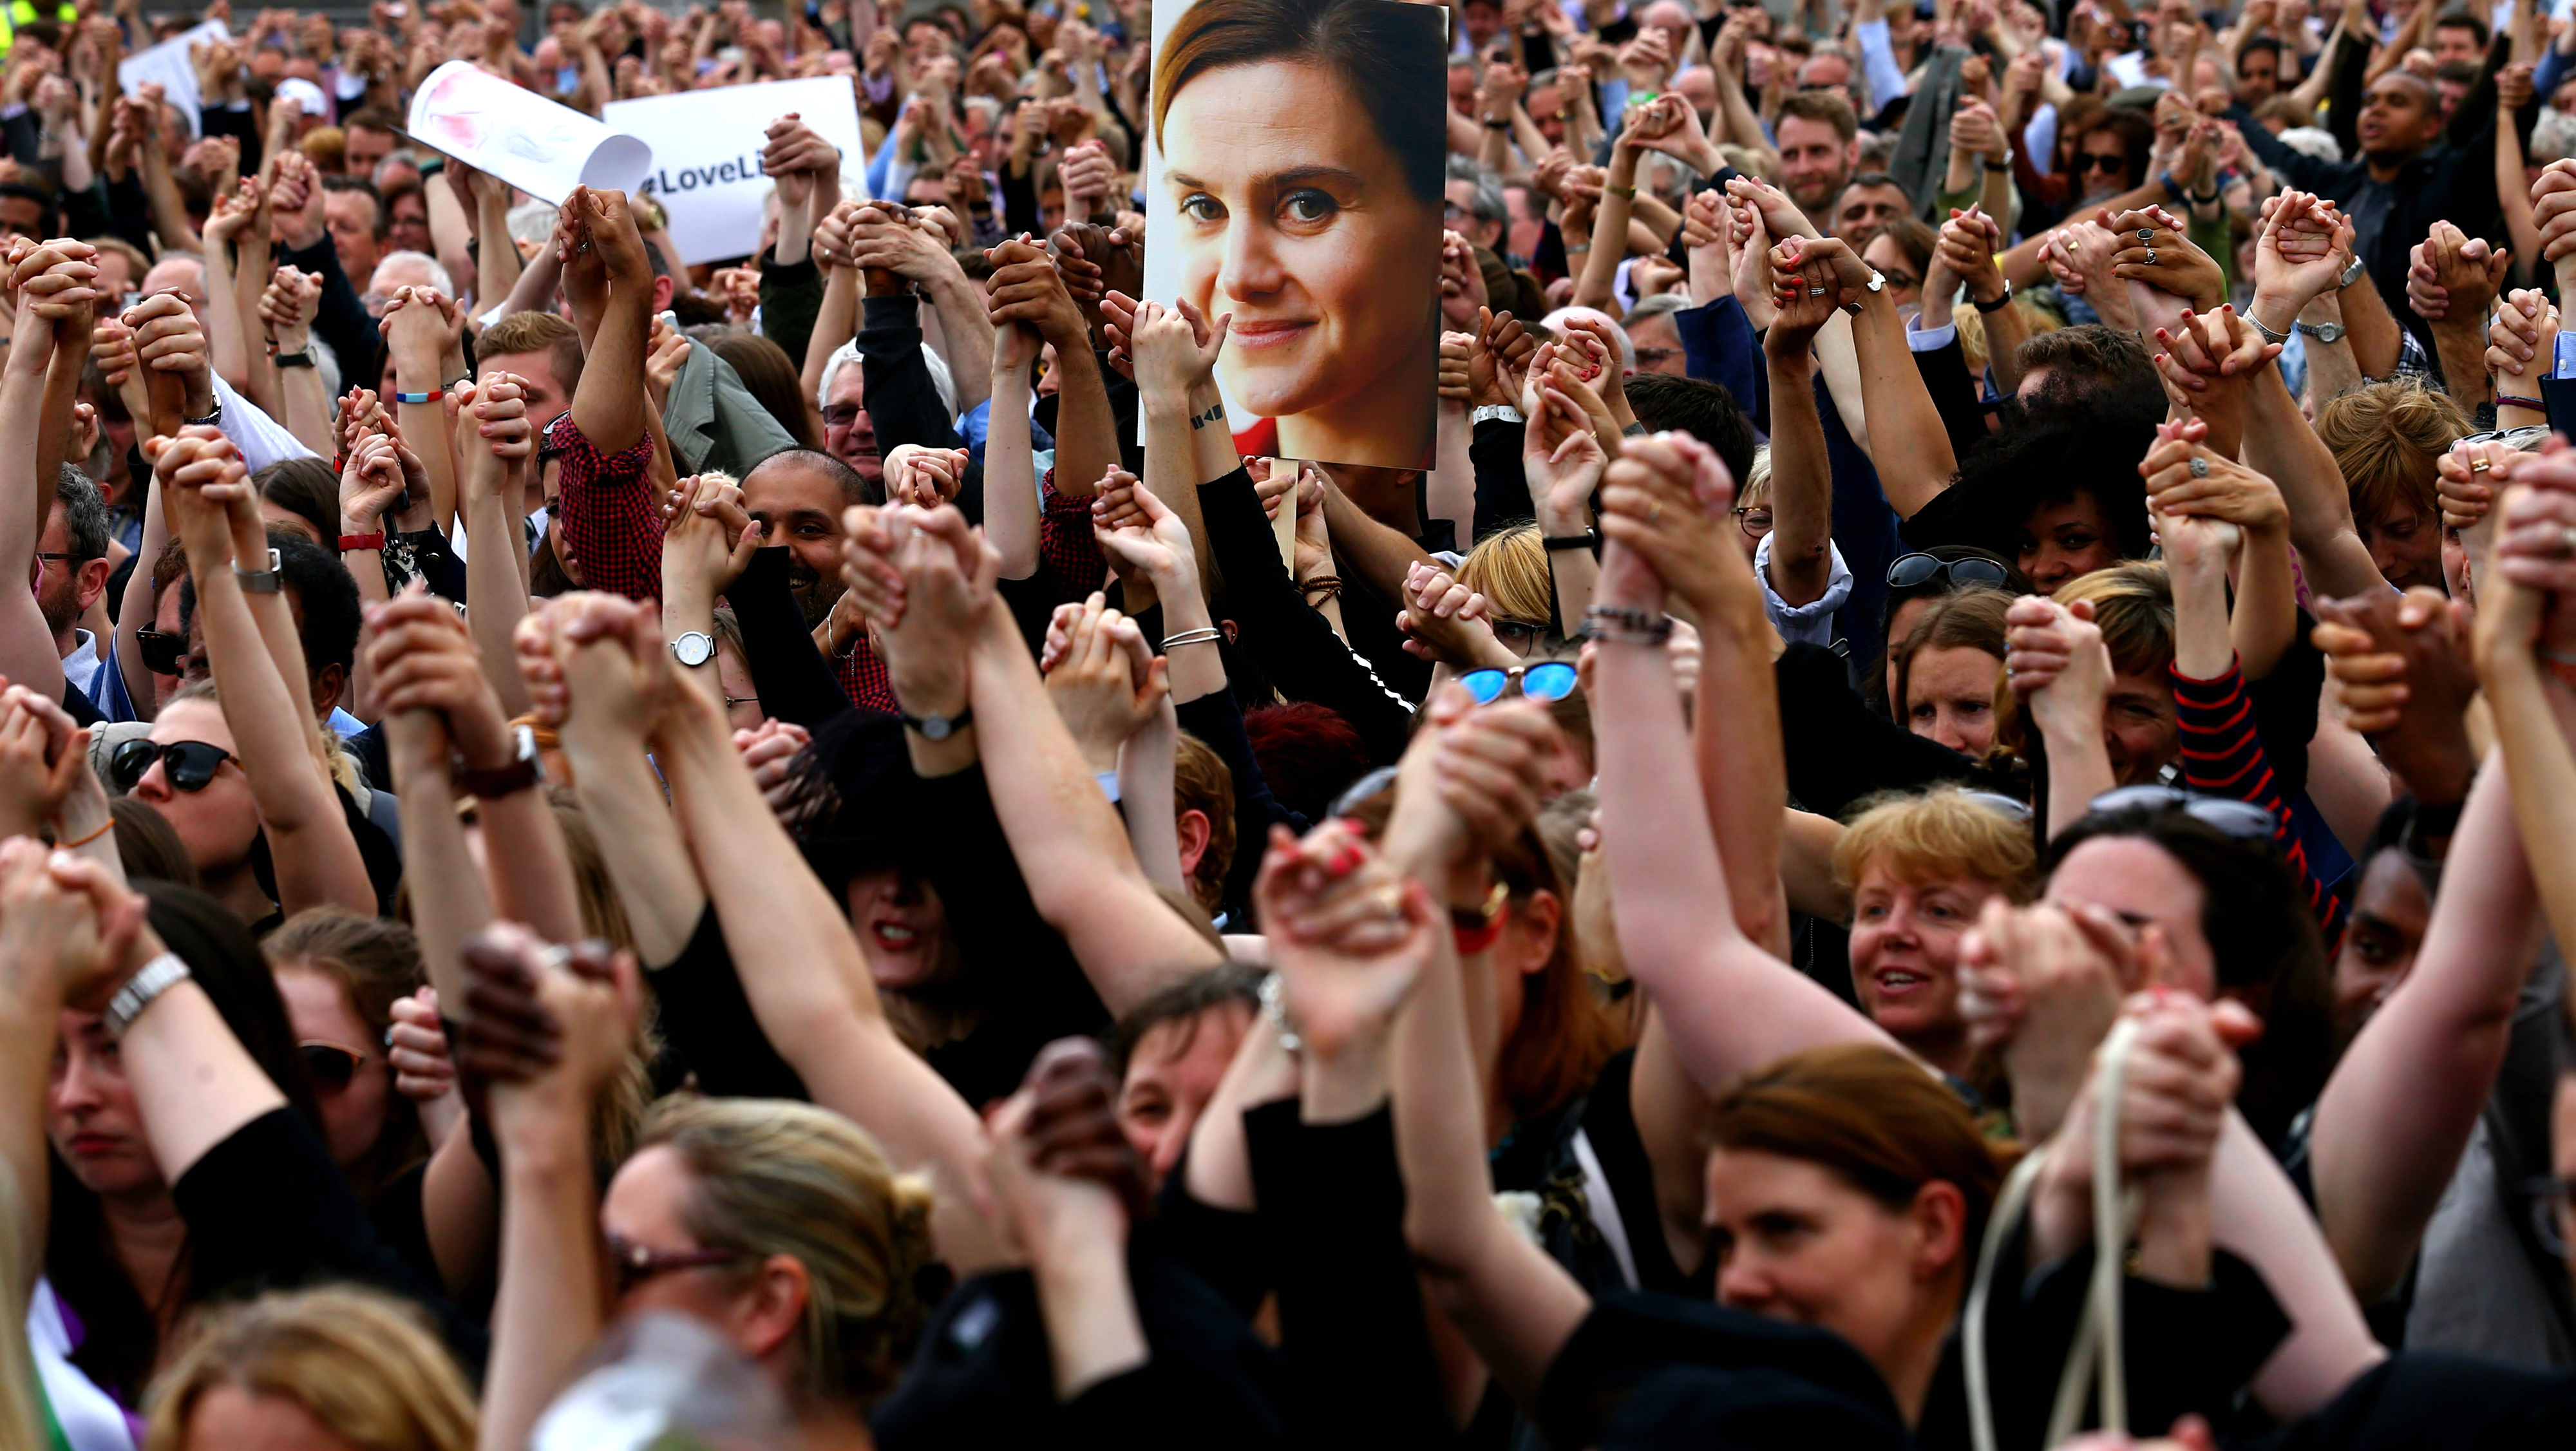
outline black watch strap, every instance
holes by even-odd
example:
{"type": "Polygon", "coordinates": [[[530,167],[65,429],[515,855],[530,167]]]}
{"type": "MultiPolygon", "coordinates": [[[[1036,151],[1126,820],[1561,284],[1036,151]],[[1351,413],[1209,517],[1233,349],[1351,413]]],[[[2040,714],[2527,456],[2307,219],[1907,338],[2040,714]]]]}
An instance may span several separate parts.
{"type": "Polygon", "coordinates": [[[946,741],[972,723],[972,711],[969,705],[952,716],[935,714],[925,717],[918,717],[905,713],[899,715],[905,727],[931,741],[946,741]]]}
{"type": "Polygon", "coordinates": [[[1579,549],[1590,551],[1597,548],[1597,535],[1588,531],[1582,534],[1558,536],[1541,536],[1544,548],[1550,551],[1579,549]]]}

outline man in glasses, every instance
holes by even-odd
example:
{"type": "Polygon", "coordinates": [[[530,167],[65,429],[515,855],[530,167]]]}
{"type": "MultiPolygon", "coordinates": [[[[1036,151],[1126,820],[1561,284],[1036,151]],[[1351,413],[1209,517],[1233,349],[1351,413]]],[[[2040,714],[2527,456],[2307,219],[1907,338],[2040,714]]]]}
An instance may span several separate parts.
{"type": "Polygon", "coordinates": [[[64,667],[67,709],[75,695],[105,719],[132,719],[134,712],[117,672],[109,670],[97,635],[80,624],[102,597],[110,577],[108,513],[99,488],[77,469],[65,464],[55,481],[54,502],[37,547],[36,591],[38,605],[64,667]]]}

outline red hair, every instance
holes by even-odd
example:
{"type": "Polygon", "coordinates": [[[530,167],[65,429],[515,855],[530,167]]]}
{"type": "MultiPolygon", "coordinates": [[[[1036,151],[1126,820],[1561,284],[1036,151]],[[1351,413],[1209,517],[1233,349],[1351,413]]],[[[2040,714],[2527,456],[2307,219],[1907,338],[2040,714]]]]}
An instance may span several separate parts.
{"type": "Polygon", "coordinates": [[[1358,732],[1336,711],[1313,702],[1289,702],[1257,707],[1244,713],[1243,724],[1255,759],[1272,794],[1282,805],[1314,822],[1323,820],[1336,796],[1369,770],[1369,758],[1358,732]]]}

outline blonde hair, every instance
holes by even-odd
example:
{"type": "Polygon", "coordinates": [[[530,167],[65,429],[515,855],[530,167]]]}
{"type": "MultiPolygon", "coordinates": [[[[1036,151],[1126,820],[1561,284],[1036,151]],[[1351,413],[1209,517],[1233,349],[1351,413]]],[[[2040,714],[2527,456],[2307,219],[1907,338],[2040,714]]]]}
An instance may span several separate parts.
{"type": "Polygon", "coordinates": [[[381,1293],[342,1284],[297,1292],[269,1294],[240,1307],[214,1312],[152,1393],[144,1451],[182,1451],[189,1443],[188,1426],[199,1400],[220,1385],[292,1401],[339,1436],[365,1451],[470,1451],[476,1439],[476,1407],[464,1378],[415,1309],[381,1293]]]}
{"type": "Polygon", "coordinates": [[[2409,380],[2374,383],[2330,401],[2316,414],[2316,432],[2332,453],[2349,489],[2351,506],[2358,521],[2373,522],[2401,506],[2426,515],[2437,508],[2436,460],[2470,430],[2468,420],[2452,398],[2409,380]]]}
{"type": "Polygon", "coordinates": [[[927,1309],[916,1290],[915,1275],[934,1258],[930,1229],[931,1191],[924,1179],[897,1173],[874,1139],[846,1119],[810,1104],[778,1100],[665,1098],[648,1113],[636,1149],[667,1146],[680,1157],[693,1179],[680,1218],[700,1245],[764,1256],[787,1254],[803,1266],[808,1284],[797,1373],[805,1396],[866,1406],[893,1386],[927,1309]]]}
{"type": "MultiPolygon", "coordinates": [[[[324,721],[314,717],[307,745],[335,783],[343,788],[354,789],[358,781],[357,763],[343,747],[339,737],[324,721]]],[[[221,711],[222,703],[216,681],[211,677],[184,685],[162,707],[200,700],[212,703],[221,711]]],[[[231,716],[225,716],[227,729],[231,729],[231,716]]]]}
{"type": "Polygon", "coordinates": [[[2038,852],[2027,822],[2011,819],[1956,785],[1938,785],[1921,793],[1885,793],[1866,800],[1833,847],[1832,866],[1837,885],[1846,893],[1854,890],[1863,874],[1874,866],[1916,886],[1963,877],[1987,883],[2017,905],[2034,899],[2039,883],[2038,852]]]}
{"type": "Polygon", "coordinates": [[[1545,627],[1554,617],[1554,587],[1544,544],[1535,522],[1492,533],[1477,542],[1458,567],[1456,577],[1462,586],[1486,596],[1498,618],[1545,627]]]}

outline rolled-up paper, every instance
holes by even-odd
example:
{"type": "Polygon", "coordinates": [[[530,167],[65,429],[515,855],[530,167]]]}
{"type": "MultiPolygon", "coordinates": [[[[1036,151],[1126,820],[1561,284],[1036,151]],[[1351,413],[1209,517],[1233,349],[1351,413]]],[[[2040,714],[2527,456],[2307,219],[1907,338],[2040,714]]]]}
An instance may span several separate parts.
{"type": "Polygon", "coordinates": [[[407,122],[411,138],[546,201],[560,203],[576,185],[633,192],[652,167],[652,149],[644,142],[463,61],[449,61],[430,73],[414,97],[407,122]]]}

